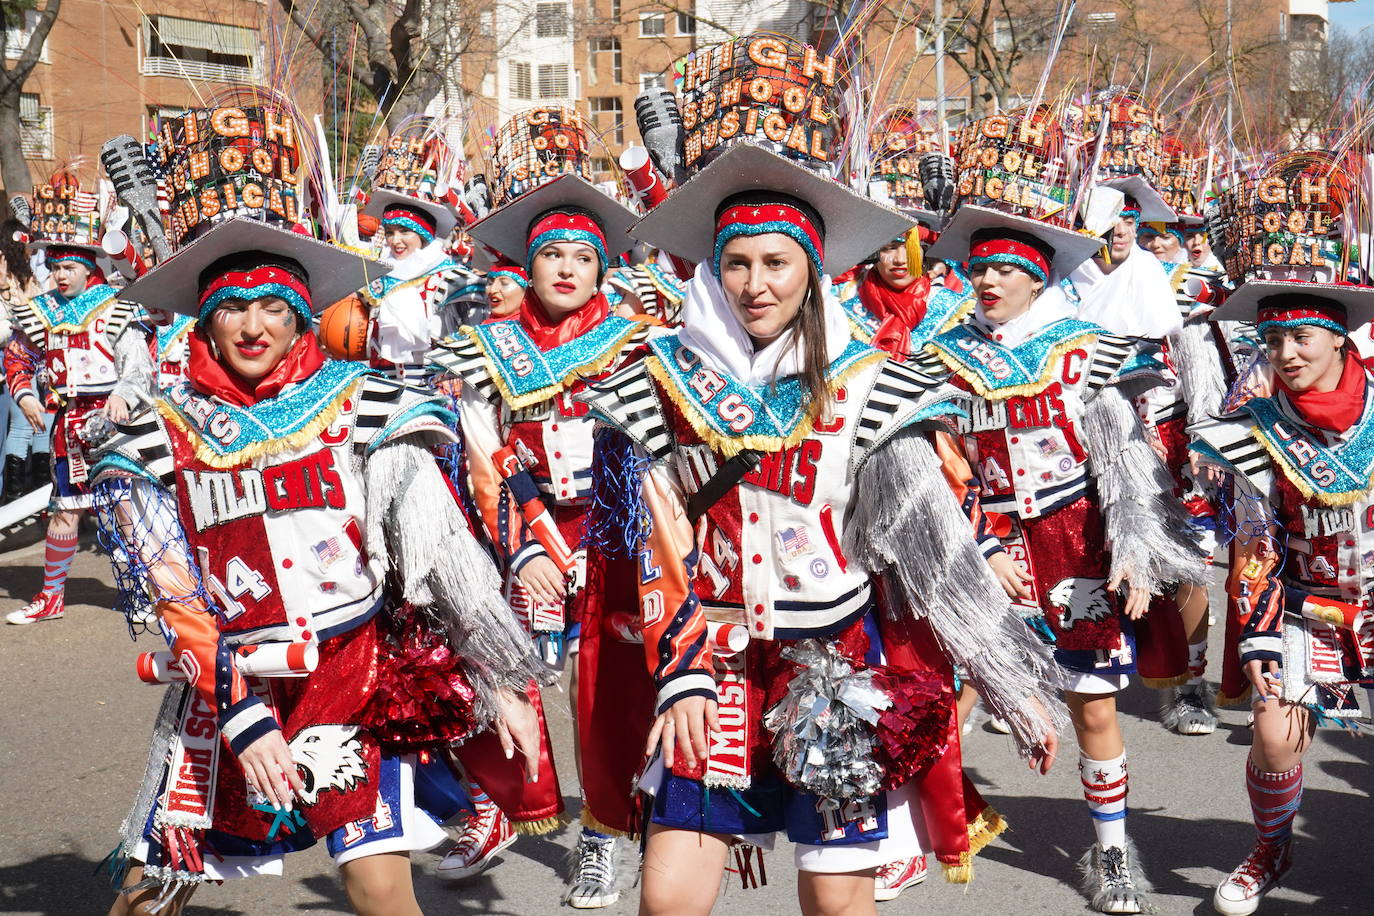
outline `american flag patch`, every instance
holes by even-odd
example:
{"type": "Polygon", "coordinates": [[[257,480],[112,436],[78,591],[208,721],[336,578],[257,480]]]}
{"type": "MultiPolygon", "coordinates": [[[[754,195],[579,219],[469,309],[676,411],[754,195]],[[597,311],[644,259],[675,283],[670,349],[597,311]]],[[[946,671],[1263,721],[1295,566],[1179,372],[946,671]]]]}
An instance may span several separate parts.
{"type": "Polygon", "coordinates": [[[791,558],[807,553],[810,549],[810,541],[805,527],[800,525],[779,530],[776,534],[781,550],[785,556],[791,558]]]}
{"type": "Polygon", "coordinates": [[[312,545],[316,559],[322,569],[326,569],[344,556],[338,537],[332,537],[312,545]]]}

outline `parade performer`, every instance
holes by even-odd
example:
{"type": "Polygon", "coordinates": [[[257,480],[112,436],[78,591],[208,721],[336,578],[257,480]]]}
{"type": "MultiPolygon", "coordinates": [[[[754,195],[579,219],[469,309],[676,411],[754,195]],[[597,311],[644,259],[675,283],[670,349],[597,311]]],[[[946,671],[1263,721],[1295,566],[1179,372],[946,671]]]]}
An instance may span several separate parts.
{"type": "Polygon", "coordinates": [[[190,350],[190,336],[196,323],[193,316],[153,309],[148,311],[155,331],[153,339],[153,357],[157,373],[156,385],[157,391],[164,391],[177,385],[185,377],[190,350]]]}
{"type": "Polygon", "coordinates": [[[9,303],[14,329],[3,360],[7,383],[27,423],[37,432],[48,426],[46,411],[57,412],[50,425],[52,496],[47,530],[43,588],[24,607],[6,614],[7,623],[22,625],[64,617],[64,586],[78,546],[78,523],[83,510],[89,508],[87,432],[109,420],[120,422],[152,395],[153,373],[146,331],[135,319],[135,308],[117,298],[117,291],[106,282],[107,259],[99,242],[104,202],[82,190],[77,177],[62,171],[34,190],[36,216],[31,229],[31,248],[43,251],[54,283],[53,289],[25,301],[9,303]]]}
{"type": "Polygon", "coordinates": [[[990,515],[1002,517],[1000,539],[1019,566],[1020,604],[1028,618],[1051,635],[1080,750],[1079,771],[1097,839],[1082,859],[1085,892],[1101,913],[1141,913],[1146,885],[1126,829],[1127,766],[1114,698],[1137,669],[1135,627],[1152,597],[1181,581],[1202,582],[1205,571],[1161,463],[1147,443],[1130,399],[1143,388],[1160,383],[1159,364],[1138,351],[1135,343],[1078,318],[1057,281],[1090,255],[1100,241],[1066,226],[1063,203],[1071,195],[1056,176],[1068,174],[1060,125],[1048,112],[1031,117],[999,116],[967,124],[959,137],[961,204],[931,254],[967,261],[978,304],[971,321],[935,338],[929,349],[979,398],[962,424],[964,448],[980,480],[982,505],[990,515]],[[1006,173],[1001,164],[1031,156],[1043,166],[1032,175],[1006,173]],[[993,200],[982,193],[994,179],[1016,187],[993,200]]]}
{"type": "MultiPolygon", "coordinates": [[[[523,260],[529,280],[517,317],[481,324],[436,347],[429,360],[460,379],[466,487],[506,570],[510,605],[550,661],[566,660],[577,671],[578,598],[585,580],[585,554],[577,550],[591,485],[592,422],[572,397],[587,384],[614,368],[644,340],[652,321],[614,316],[600,288],[613,257],[631,247],[627,230],[635,218],[632,212],[585,181],[575,169],[515,197],[469,228],[473,237],[511,260],[523,260]]],[[[615,837],[587,822],[578,838],[566,903],[581,908],[607,906],[619,898],[615,837]]],[[[441,867],[463,875],[479,869],[510,835],[495,809],[478,807],[490,817],[472,819],[468,835],[441,867]]],[[[548,776],[534,792],[524,787],[523,815],[514,819],[516,831],[546,833],[561,826],[562,798],[547,754],[548,776]]],[[[551,128],[549,110],[537,109],[515,117],[514,126],[541,135],[551,128]]],[[[494,798],[500,788],[472,770],[482,762],[462,758],[475,784],[494,798]]],[[[580,129],[580,121],[566,119],[556,128],[568,136],[580,129]]],[[[562,148],[585,150],[585,138],[562,148]]],[[[572,703],[577,706],[577,683],[574,679],[572,703]]]]}
{"type": "Polygon", "coordinates": [[[111,555],[125,613],[154,609],[171,651],[140,657],[140,676],[152,682],[185,681],[169,689],[156,723],[149,765],[113,862],[130,865],[112,913],[178,912],[201,882],[281,871],[280,857],[325,837],[355,912],[371,914],[417,913],[406,853],[445,841],[440,825],[463,805],[462,788],[435,751],[495,724],[508,754],[520,746],[532,777],[537,740],[524,686],[545,670],[505,608],[497,572],[470,530],[430,450],[453,439],[444,402],[353,363],[327,360],[310,328],[313,313],[360,287],[384,267],[297,231],[302,138],[293,114],[255,95],[236,95],[164,122],[158,147],[167,173],[187,175],[187,162],[208,156],[211,172],[178,188],[167,230],[177,252],[121,293],[130,301],[194,316],[187,378],[105,441],[94,471],[103,542],[111,555]],[[259,200],[261,220],[237,215],[220,195],[259,200]]]}
{"type": "MultiPolygon", "coordinates": [[[[1195,487],[1189,473],[1184,427],[1189,420],[1205,417],[1218,408],[1225,390],[1218,353],[1203,315],[1185,329],[1184,317],[1192,311],[1190,297],[1182,291],[1189,269],[1180,263],[1166,266],[1137,244],[1141,225],[1172,222],[1178,216],[1159,188],[1167,176],[1166,137],[1159,114],[1131,93],[1107,89],[1089,106],[1086,133],[1095,136],[1099,117],[1109,125],[1099,157],[1098,186],[1123,192],[1124,204],[1103,248],[1070,273],[1071,294],[1078,300],[1077,317],[1121,336],[1151,338],[1159,343],[1166,384],[1150,389],[1135,401],[1149,439],[1174,478],[1173,493],[1182,502],[1195,487]]],[[[1208,625],[1207,590],[1182,583],[1175,593],[1158,596],[1137,631],[1140,676],[1144,684],[1162,691],[1161,723],[1182,734],[1205,735],[1215,731],[1216,719],[1205,678],[1208,625]]],[[[1200,523],[1194,533],[1200,546],[1210,535],[1200,523]]],[[[1204,516],[1208,508],[1205,496],[1196,506],[1204,516]]],[[[1185,204],[1191,196],[1174,194],[1173,199],[1185,204]]]]}
{"type": "MultiPolygon", "coordinates": [[[[1025,753],[1044,766],[1053,747],[1044,706],[1058,707],[1033,670],[1043,651],[1009,608],[919,426],[951,410],[946,372],[928,377],[853,339],[828,279],[910,225],[901,215],[752,143],[736,141],[637,225],[636,236],[699,265],[688,287],[682,331],[651,338],[646,356],[584,394],[605,431],[594,464],[605,485],[588,551],[628,553],[638,574],[630,580],[641,610],[642,650],[657,691],[651,746],[660,748],[640,785],[651,795],[640,912],[709,912],[731,842],[740,858],[781,829],[795,842],[801,908],[809,912],[873,912],[874,874],[882,864],[932,851],[954,880],[969,880],[972,857],[1002,826],[960,774],[950,658],[961,662],[1013,722],[1025,753]]],[[[820,93],[835,83],[834,62],[772,35],[740,38],[689,63],[687,88],[780,71],[820,93]]],[[[809,139],[806,149],[827,149],[826,128],[782,111],[783,80],[773,80],[775,117],[809,139]]]]}
{"type": "Polygon", "coordinates": [[[439,131],[441,124],[418,118],[393,132],[379,165],[363,215],[379,219],[383,243],[382,261],[391,269],[387,275],[372,282],[367,289],[371,309],[368,348],[371,365],[408,382],[421,381],[427,374],[424,358],[432,343],[458,327],[444,312],[446,297],[475,280],[475,276],[451,257],[445,245],[458,224],[457,193],[451,190],[453,182],[461,182],[454,170],[458,161],[439,131]]]}
{"type": "Polygon", "coordinates": [[[487,296],[489,305],[488,321],[498,321],[515,317],[519,314],[529,282],[525,269],[521,264],[501,258],[486,273],[487,296]]]}
{"type": "Polygon", "coordinates": [[[1228,585],[1228,641],[1222,685],[1223,699],[1251,700],[1253,731],[1245,778],[1257,835],[1251,854],[1216,888],[1215,910],[1227,916],[1250,915],[1293,865],[1293,827],[1303,795],[1303,760],[1317,724],[1369,723],[1371,666],[1374,662],[1374,620],[1369,609],[1372,588],[1367,519],[1374,506],[1368,443],[1374,435],[1374,406],[1369,379],[1348,334],[1374,318],[1374,288],[1349,282],[1359,275],[1354,253],[1342,240],[1366,236],[1369,204],[1359,155],[1306,151],[1281,156],[1230,194],[1228,273],[1241,284],[1215,315],[1216,320],[1256,321],[1268,361],[1261,396],[1252,397],[1229,415],[1193,426],[1195,450],[1234,477],[1234,554],[1228,585]],[[1276,217],[1291,232],[1280,239],[1263,229],[1276,217]]]}
{"type": "Polygon", "coordinates": [[[897,105],[883,114],[870,132],[869,197],[897,208],[920,224],[883,245],[871,258],[871,264],[859,273],[853,285],[844,286],[839,296],[858,338],[904,361],[920,351],[931,338],[967,318],[974,305],[967,279],[958,268],[939,261],[928,263],[924,255],[953,201],[953,165],[938,143],[938,134],[921,128],[918,116],[909,106],[897,105]]]}

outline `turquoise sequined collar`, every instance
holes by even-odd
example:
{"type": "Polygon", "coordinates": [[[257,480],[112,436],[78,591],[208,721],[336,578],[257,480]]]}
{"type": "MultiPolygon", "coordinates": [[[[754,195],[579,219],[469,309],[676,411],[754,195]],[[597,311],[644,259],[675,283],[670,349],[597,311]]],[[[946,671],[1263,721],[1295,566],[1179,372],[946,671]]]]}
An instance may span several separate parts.
{"type": "Polygon", "coordinates": [[[330,424],[356,381],[372,371],[361,363],[329,360],[317,372],[274,397],[247,407],[229,405],[194,391],[186,381],[171,388],[159,406],[164,416],[191,436],[200,459],[214,466],[229,467],[240,465],[261,456],[300,447],[330,424]]]}
{"type": "Polygon", "coordinates": [[[1358,423],[1336,444],[1328,446],[1285,413],[1275,397],[1253,398],[1241,408],[1255,420],[1254,433],[1285,477],[1306,496],[1328,505],[1348,505],[1366,497],[1370,490],[1374,467],[1374,399],[1367,386],[1364,410],[1358,423]]]}
{"type": "Polygon", "coordinates": [[[929,347],[952,371],[971,385],[978,394],[994,399],[1036,394],[1050,382],[1055,363],[1062,353],[1083,341],[1107,333],[1094,323],[1071,318],[1064,318],[1045,327],[1034,337],[1013,348],[1006,347],[971,325],[959,325],[937,336],[929,343],[929,347]]]}
{"type": "Polygon", "coordinates": [[[492,322],[464,330],[482,351],[495,383],[510,406],[519,409],[547,399],[585,375],[591,375],[606,369],[615,359],[626,342],[645,324],[641,321],[610,315],[592,330],[571,341],[546,351],[541,351],[517,319],[492,322]]]}
{"type": "Polygon", "coordinates": [[[109,285],[99,284],[88,288],[72,299],[64,299],[52,290],[33,298],[30,302],[50,332],[71,333],[83,331],[96,312],[115,298],[117,291],[109,285]]]}
{"type": "MultiPolygon", "coordinates": [[[[974,308],[971,293],[954,291],[941,284],[932,284],[925,315],[917,326],[910,333],[910,353],[917,353],[935,337],[964,318],[974,308]]],[[[866,343],[871,342],[880,324],[877,318],[865,308],[857,293],[841,302],[841,306],[850,321],[857,338],[866,343]]]]}
{"type": "MultiPolygon", "coordinates": [[[[649,369],[694,428],[713,449],[729,455],[745,449],[772,451],[792,445],[810,433],[812,419],[809,396],[801,379],[794,376],[779,381],[774,385],[756,390],[704,367],[699,356],[681,343],[676,332],[649,340],[649,369]]],[[[836,388],[860,368],[885,359],[886,355],[860,341],[851,339],[841,354],[829,365],[826,376],[836,388]]]]}

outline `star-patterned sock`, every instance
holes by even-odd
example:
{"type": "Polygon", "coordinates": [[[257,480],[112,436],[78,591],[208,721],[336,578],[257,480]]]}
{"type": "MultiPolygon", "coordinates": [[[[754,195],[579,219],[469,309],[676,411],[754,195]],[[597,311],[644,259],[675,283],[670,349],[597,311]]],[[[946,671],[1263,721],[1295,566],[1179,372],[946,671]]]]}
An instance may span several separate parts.
{"type": "Polygon", "coordinates": [[[1102,761],[1080,755],[1079,770],[1085,798],[1088,803],[1098,843],[1104,848],[1112,846],[1124,846],[1126,837],[1125,822],[1127,812],[1128,772],[1124,753],[1111,760],[1102,761]]]}

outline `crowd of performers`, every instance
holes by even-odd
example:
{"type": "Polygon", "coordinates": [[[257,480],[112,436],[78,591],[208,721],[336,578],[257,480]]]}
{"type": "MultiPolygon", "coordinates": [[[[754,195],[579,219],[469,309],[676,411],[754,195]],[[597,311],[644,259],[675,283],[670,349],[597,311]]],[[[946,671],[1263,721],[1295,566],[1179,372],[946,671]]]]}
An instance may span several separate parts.
{"type": "Polygon", "coordinates": [[[22,250],[7,242],[5,375],[19,422],[51,435],[51,500],[42,591],[6,619],[20,625],[59,619],[82,511],[94,511],[131,633],[160,632],[168,648],[137,656],[137,676],[167,688],[137,796],[110,859],[118,913],[178,912],[202,882],[281,872],[284,855],[324,840],[357,913],[418,913],[407,855],[460,835],[437,869],[445,878],[477,875],[522,833],[548,833],[567,822],[542,704],[566,675],[583,804],[564,904],[602,908],[636,887],[642,913],[711,911],[727,864],[752,884],[779,832],[793,844],[803,912],[867,913],[940,868],[950,881],[969,882],[976,853],[1006,827],[962,770],[960,735],[979,702],[1036,772],[1047,773],[1071,724],[1093,840],[1082,860],[1084,892],[1098,912],[1145,912],[1148,887],[1128,827],[1129,770],[1115,698],[1135,677],[1162,692],[1162,725],[1188,736],[1216,729],[1206,656],[1212,553],[1227,570],[1222,699],[1254,714],[1245,774],[1257,835],[1253,848],[1214,893],[1218,913],[1250,914],[1290,868],[1305,753],[1317,725],[1370,720],[1374,404],[1359,347],[1374,301],[1361,240],[1370,234],[1365,150],[1281,152],[1225,164],[1187,148],[1147,103],[1125,88],[972,121],[942,138],[901,108],[871,122],[842,169],[834,62],[769,34],[697,52],[677,100],[687,132],[626,151],[627,195],[590,181],[587,132],[574,109],[531,109],[501,128],[487,175],[475,175],[445,120],[409,121],[350,183],[331,179],[322,143],[288,101],[258,88],[162,121],[147,151],[114,142],[95,191],[66,170],[36,189],[28,218],[4,231],[26,244],[49,288],[38,294],[22,250]],[[149,206],[157,175],[170,205],[149,206]]]}

